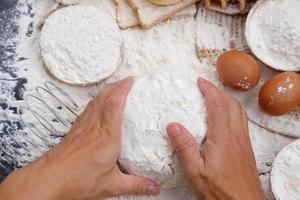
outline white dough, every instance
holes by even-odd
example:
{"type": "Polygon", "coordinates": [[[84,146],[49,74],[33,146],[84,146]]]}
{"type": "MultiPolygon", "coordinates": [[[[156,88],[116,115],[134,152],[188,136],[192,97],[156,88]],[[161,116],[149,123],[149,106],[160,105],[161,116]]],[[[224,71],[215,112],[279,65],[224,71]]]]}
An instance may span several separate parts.
{"type": "Polygon", "coordinates": [[[119,161],[123,167],[134,174],[144,176],[162,181],[162,187],[173,187],[185,184],[181,170],[176,155],[170,145],[166,132],[167,125],[171,122],[179,122],[185,125],[189,129],[196,139],[199,145],[206,134],[206,107],[203,99],[197,87],[196,79],[187,72],[183,72],[179,73],[168,70],[160,71],[142,76],[136,79],[129,95],[125,109],[122,133],[122,149],[119,161]]]}
{"type": "MultiPolygon", "coordinates": [[[[124,42],[124,61],[122,65],[106,82],[110,83],[130,75],[136,78],[135,84],[139,93],[143,92],[143,88],[147,94],[156,92],[160,93],[159,89],[168,88],[162,91],[169,94],[173,91],[179,96],[175,100],[184,102],[182,95],[184,94],[193,98],[198,96],[197,105],[189,104],[192,109],[187,111],[194,113],[197,107],[202,105],[205,113],[206,111],[199,91],[196,84],[197,77],[202,75],[195,70],[199,64],[195,50],[195,21],[191,18],[174,21],[170,21],[158,25],[148,30],[133,29],[129,29],[123,32],[124,42]],[[171,82],[177,78],[176,85],[171,82]],[[188,79],[190,83],[185,83],[188,79]],[[178,82],[183,82],[183,84],[178,84],[178,82]],[[157,87],[152,89],[153,85],[157,87]],[[187,88],[182,90],[180,88],[187,88]]],[[[178,118],[172,119],[168,117],[164,123],[157,131],[159,134],[161,143],[152,143],[151,147],[146,155],[148,159],[141,160],[143,157],[132,149],[132,143],[137,149],[146,148],[143,142],[149,142],[149,139],[145,140],[145,138],[140,139],[141,135],[127,137],[127,135],[136,133],[139,127],[131,127],[132,131],[129,130],[122,135],[128,140],[122,144],[130,149],[123,151],[120,162],[127,165],[126,169],[136,174],[145,175],[151,177],[157,177],[164,182],[163,187],[172,187],[184,184],[181,170],[177,170],[173,178],[170,172],[170,167],[165,169],[166,171],[160,172],[160,167],[167,164],[162,162],[157,157],[149,158],[153,151],[153,148],[167,152],[165,162],[173,162],[169,156],[172,152],[169,146],[161,147],[162,144],[168,145],[165,129],[167,124],[178,118]],[[159,163],[160,165],[153,169],[149,169],[149,162],[153,162],[153,164],[159,163]],[[139,162],[135,165],[134,159],[139,159],[139,162]],[[124,160],[127,156],[128,161],[124,160]]],[[[127,108],[132,116],[124,115],[124,119],[136,121],[142,123],[140,120],[147,121],[150,116],[148,109],[155,105],[158,99],[148,99],[148,102],[136,102],[138,108],[131,103],[132,107],[127,108]],[[143,110],[147,110],[146,116],[141,116],[146,113],[143,110]]],[[[205,123],[205,117],[198,117],[194,115],[197,119],[195,124],[193,119],[185,122],[178,117],[179,122],[182,121],[195,135],[199,133],[194,131],[197,127],[201,128],[201,124],[205,123]]],[[[172,109],[173,103],[166,104],[165,107],[172,109]]],[[[129,99],[127,105],[131,104],[129,99]]],[[[203,137],[205,133],[200,133],[203,137]]],[[[175,164],[175,168],[179,165],[175,164]]],[[[134,87],[131,92],[134,92],[134,87]]]]}
{"type": "Polygon", "coordinates": [[[121,58],[122,36],[113,16],[103,9],[90,6],[77,6],[69,6],[58,10],[49,16],[46,20],[41,32],[40,45],[43,58],[46,66],[50,73],[63,82],[76,85],[84,85],[101,81],[111,75],[117,68],[120,64],[121,58]]]}
{"type": "Polygon", "coordinates": [[[299,188],[300,180],[300,141],[299,139],[284,148],[277,156],[274,161],[270,176],[272,192],[276,200],[298,200],[300,196],[300,186],[299,188]]]}

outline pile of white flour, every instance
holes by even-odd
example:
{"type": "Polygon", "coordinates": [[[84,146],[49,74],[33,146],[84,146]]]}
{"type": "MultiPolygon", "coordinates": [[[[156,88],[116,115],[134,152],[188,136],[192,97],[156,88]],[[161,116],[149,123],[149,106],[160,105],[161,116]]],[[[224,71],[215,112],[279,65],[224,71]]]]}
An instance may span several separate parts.
{"type": "Polygon", "coordinates": [[[274,196],[276,200],[294,200],[299,199],[300,189],[299,185],[300,183],[300,140],[296,140],[296,141],[285,147],[277,156],[273,164],[270,178],[271,182],[271,186],[274,196]]]}
{"type": "Polygon", "coordinates": [[[84,85],[101,81],[111,75],[119,67],[121,60],[121,53],[122,39],[120,31],[113,16],[102,8],[102,9],[87,5],[81,6],[74,5],[57,10],[46,19],[41,31],[40,41],[43,59],[47,68],[55,77],[64,82],[77,85],[84,85]]]}
{"type": "Polygon", "coordinates": [[[252,50],[262,61],[278,70],[287,71],[300,71],[300,11],[300,0],[269,0],[267,1],[263,1],[260,6],[255,9],[249,16],[247,20],[247,40],[252,50]]]}
{"type": "MultiPolygon", "coordinates": [[[[180,72],[181,68],[189,69],[191,67],[199,71],[193,75],[209,77],[211,75],[204,69],[210,66],[199,63],[195,51],[195,19],[189,17],[189,19],[170,22],[166,22],[147,31],[133,29],[122,32],[124,39],[124,61],[122,66],[108,82],[114,80],[133,74],[134,76],[138,77],[157,69],[164,65],[173,66],[172,70],[180,72]]],[[[79,110],[82,110],[89,100],[92,99],[102,86],[79,88],[69,86],[56,81],[47,74],[44,68],[40,53],[39,44],[39,39],[40,33],[37,27],[39,23],[47,14],[53,5],[53,0],[43,1],[37,0],[20,0],[20,8],[23,9],[24,3],[28,1],[32,4],[32,9],[35,14],[33,25],[34,34],[27,38],[26,33],[31,22],[31,18],[26,15],[22,16],[20,23],[20,34],[19,57],[29,58],[19,62],[18,65],[20,69],[19,75],[28,78],[28,84],[26,85],[27,93],[33,92],[35,87],[41,85],[46,81],[50,81],[65,89],[76,101],[79,105],[79,110]]],[[[271,199],[269,193],[269,174],[271,166],[276,154],[285,146],[293,140],[273,133],[250,123],[249,126],[253,147],[256,158],[258,170],[267,198],[271,199]]],[[[112,199],[133,200],[191,200],[196,199],[188,188],[184,186],[177,188],[162,190],[160,196],[156,197],[119,197],[112,199]]],[[[17,156],[16,159],[19,163],[28,163],[37,156],[44,152],[48,148],[42,149],[29,145],[25,153],[31,152],[32,156],[17,156]]],[[[105,9],[114,16],[115,8],[112,1],[108,0],[83,0],[82,4],[90,4],[105,9]]],[[[38,144],[45,145],[29,131],[28,138],[38,144]]],[[[57,106],[50,98],[46,97],[45,100],[51,105],[57,106]]],[[[25,102],[18,102],[10,101],[8,96],[9,104],[21,105],[25,102]]],[[[16,116],[8,111],[6,114],[10,119],[16,116]]],[[[39,108],[40,113],[47,113],[47,108],[39,108]]],[[[74,116],[65,115],[70,121],[74,120],[74,116]]],[[[51,137],[44,137],[50,142],[58,142],[51,140],[51,137]]],[[[51,119],[50,115],[45,114],[45,118],[51,119]]],[[[211,32],[217,31],[217,29],[212,28],[211,32]]]]}

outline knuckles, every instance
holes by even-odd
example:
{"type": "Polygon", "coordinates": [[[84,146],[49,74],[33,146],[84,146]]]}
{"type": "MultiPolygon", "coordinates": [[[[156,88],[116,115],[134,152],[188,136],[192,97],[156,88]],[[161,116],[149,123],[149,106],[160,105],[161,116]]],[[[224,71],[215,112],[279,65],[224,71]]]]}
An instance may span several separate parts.
{"type": "Polygon", "coordinates": [[[104,102],[104,109],[106,110],[110,110],[110,109],[115,107],[119,104],[118,103],[115,99],[109,98],[104,102]]]}
{"type": "Polygon", "coordinates": [[[144,190],[146,190],[144,184],[141,180],[136,180],[134,184],[133,183],[132,192],[133,195],[143,194],[147,191],[144,190]]]}
{"type": "Polygon", "coordinates": [[[175,151],[179,154],[188,150],[192,149],[194,146],[195,145],[193,140],[191,139],[193,138],[187,137],[179,137],[181,138],[177,138],[177,144],[175,148],[175,151]]]}

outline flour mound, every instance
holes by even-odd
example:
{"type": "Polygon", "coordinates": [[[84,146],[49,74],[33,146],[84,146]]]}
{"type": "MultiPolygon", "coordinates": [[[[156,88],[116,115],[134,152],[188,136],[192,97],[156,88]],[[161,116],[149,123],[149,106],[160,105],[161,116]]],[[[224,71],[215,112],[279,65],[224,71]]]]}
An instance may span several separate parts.
{"type": "Polygon", "coordinates": [[[125,169],[134,174],[151,178],[162,181],[162,187],[173,187],[184,184],[183,175],[181,171],[177,157],[169,143],[168,137],[166,131],[166,126],[171,122],[180,122],[188,128],[194,136],[199,144],[200,144],[205,135],[206,129],[206,107],[202,96],[197,87],[196,80],[184,72],[180,73],[170,73],[170,70],[165,72],[155,73],[139,77],[135,81],[128,98],[123,118],[122,141],[122,149],[119,161],[125,169]]]}
{"type": "Polygon", "coordinates": [[[271,185],[273,194],[276,200],[294,200],[299,199],[300,193],[300,189],[299,185],[300,181],[300,141],[299,139],[284,148],[277,156],[273,164],[273,165],[270,177],[271,185]]]}
{"type": "Polygon", "coordinates": [[[270,66],[278,70],[285,71],[300,71],[300,58],[299,54],[300,48],[300,0],[279,0],[277,1],[261,1],[259,5],[249,14],[246,27],[246,34],[249,45],[258,58],[270,66]]]}
{"type": "Polygon", "coordinates": [[[55,12],[47,18],[41,32],[40,43],[41,51],[46,67],[50,73],[63,82],[76,85],[84,85],[101,81],[111,75],[116,70],[120,63],[121,57],[122,36],[113,16],[103,9],[90,6],[68,6],[55,12]]]}

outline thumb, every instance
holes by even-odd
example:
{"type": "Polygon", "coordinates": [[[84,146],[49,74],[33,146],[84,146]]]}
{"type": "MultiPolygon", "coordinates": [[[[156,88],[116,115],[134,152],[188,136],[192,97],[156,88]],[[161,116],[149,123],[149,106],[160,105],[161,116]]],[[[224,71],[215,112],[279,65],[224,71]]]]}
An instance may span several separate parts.
{"type": "Polygon", "coordinates": [[[154,196],[159,195],[160,191],[160,184],[158,181],[154,181],[146,178],[133,175],[123,174],[122,172],[121,179],[120,187],[119,189],[121,194],[119,195],[149,195],[154,196]]]}
{"type": "Polygon", "coordinates": [[[177,123],[172,123],[167,126],[167,132],[171,143],[179,158],[184,169],[188,175],[192,175],[199,170],[203,169],[204,163],[203,159],[200,153],[197,142],[196,141],[192,135],[186,128],[181,125],[177,123]]]}

